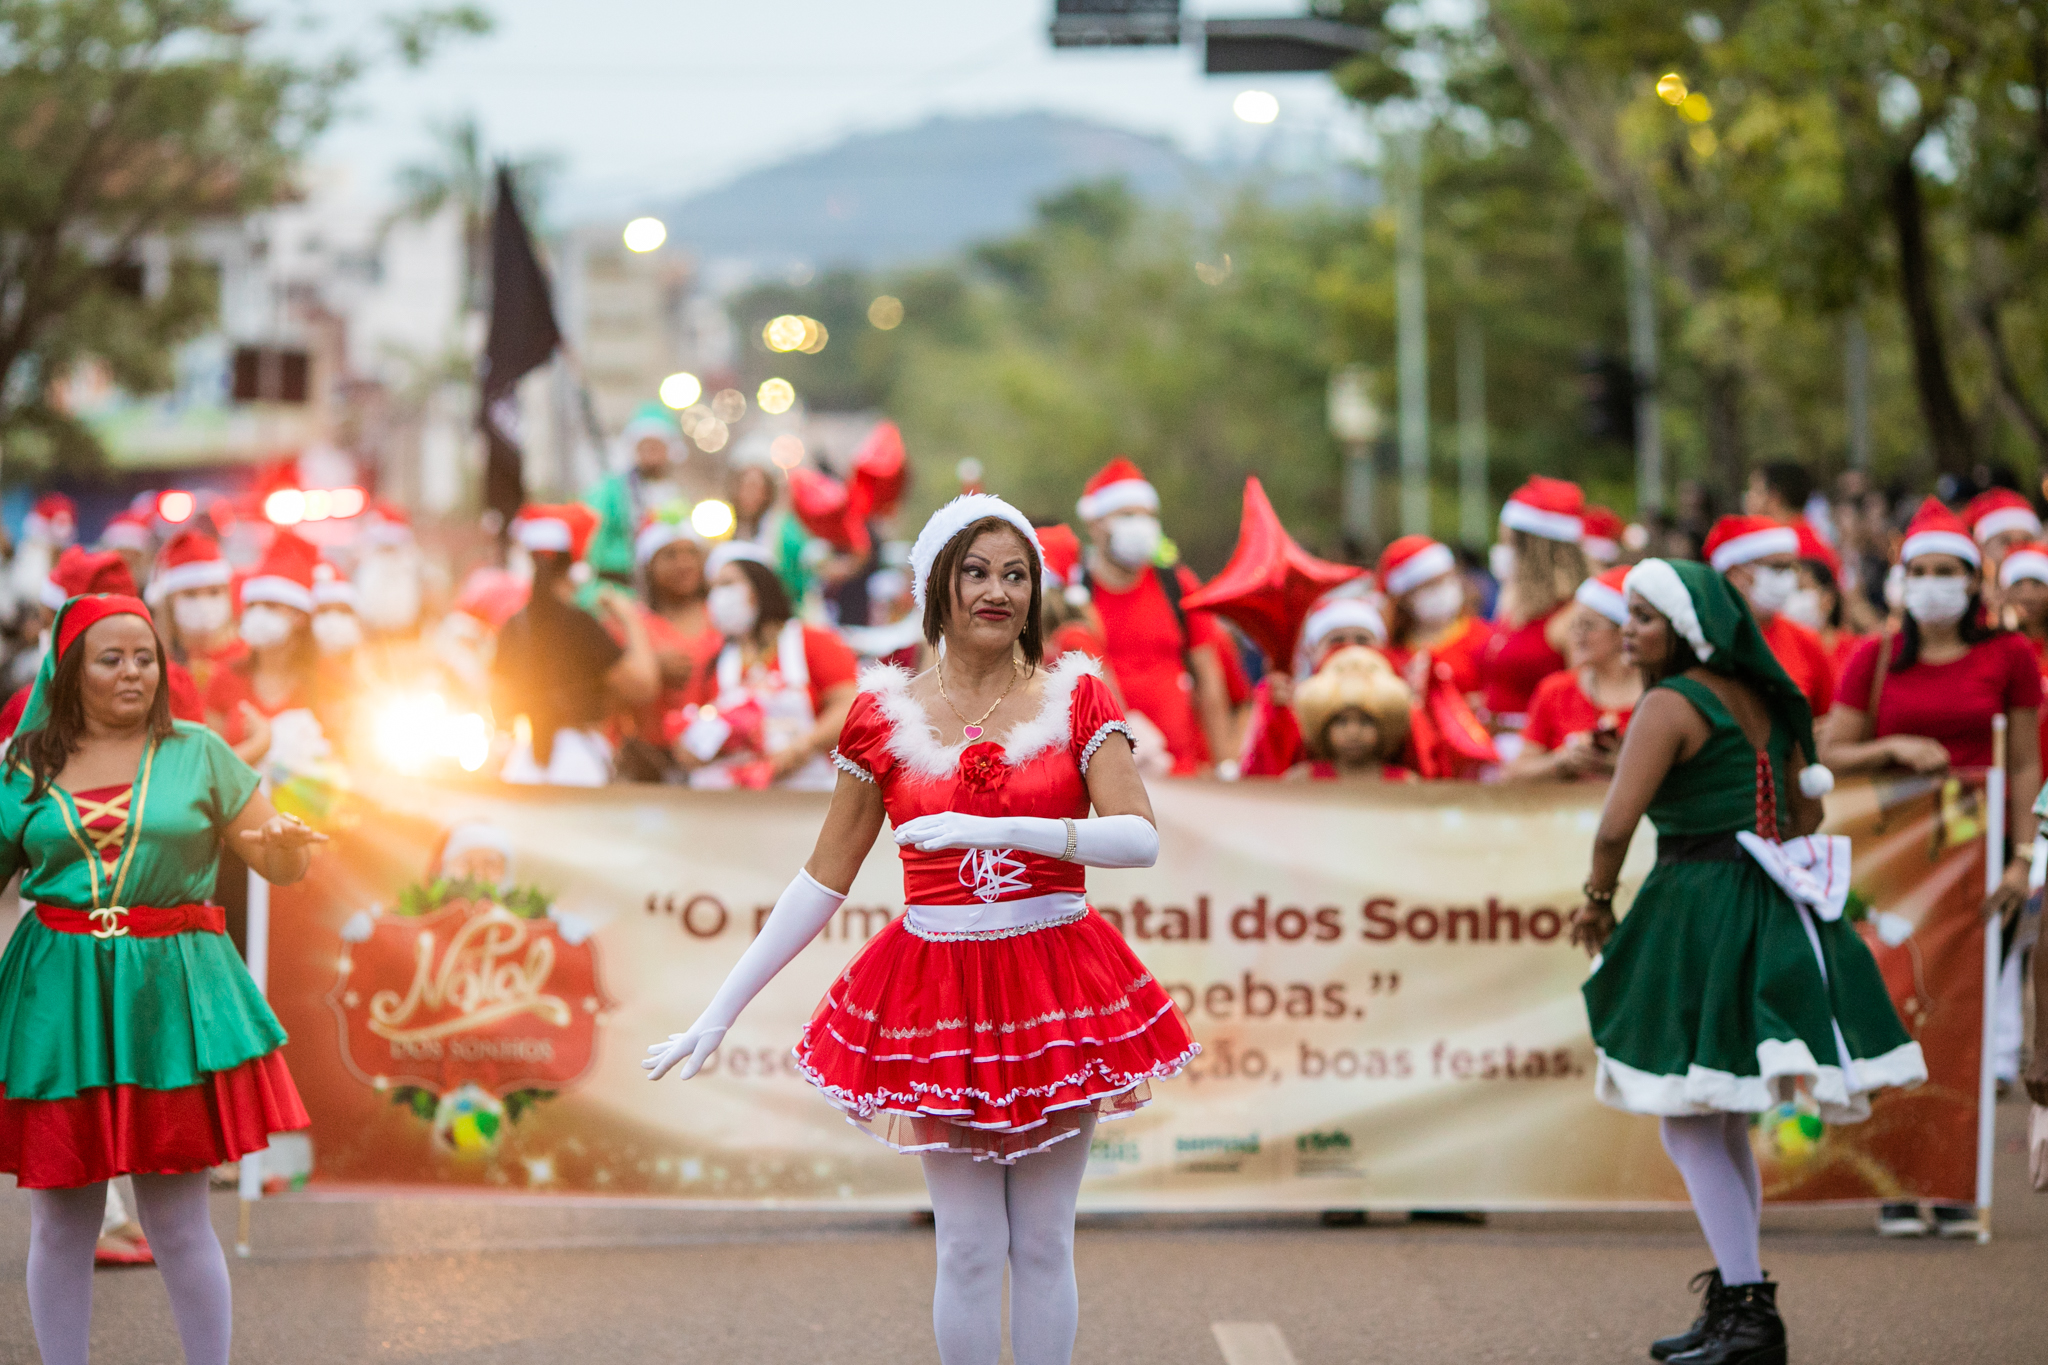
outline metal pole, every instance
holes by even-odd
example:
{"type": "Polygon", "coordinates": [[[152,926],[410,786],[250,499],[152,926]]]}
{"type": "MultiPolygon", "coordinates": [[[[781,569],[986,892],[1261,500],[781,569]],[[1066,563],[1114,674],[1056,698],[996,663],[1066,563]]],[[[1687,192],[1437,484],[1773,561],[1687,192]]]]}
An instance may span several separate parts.
{"type": "Polygon", "coordinates": [[[1657,391],[1659,376],[1654,268],[1648,235],[1639,225],[1631,224],[1626,235],[1627,276],[1631,363],[1636,389],[1637,516],[1644,519],[1664,509],[1666,499],[1661,434],[1661,417],[1657,391]]]}
{"type": "MultiPolygon", "coordinates": [[[[1994,1182],[1996,1095],[1993,1052],[1996,1032],[1996,996],[2000,965],[2001,936],[1996,922],[1983,922],[1984,940],[1976,1188],[1979,1244],[1990,1241],[1994,1182]]],[[[2005,865],[2004,844],[2007,819],[2007,717],[2001,713],[1993,718],[1994,756],[1986,781],[1985,891],[1988,896],[2001,885],[2005,865]]]]}
{"type": "Polygon", "coordinates": [[[1485,546],[1490,535],[1488,484],[1488,432],[1486,412],[1484,334],[1476,317],[1468,312],[1461,318],[1457,338],[1460,495],[1459,504],[1459,535],[1466,546],[1485,546]]]}
{"type": "Polygon", "coordinates": [[[1849,463],[1852,468],[1867,471],[1871,465],[1871,447],[1869,385],[1869,334],[1859,306],[1847,315],[1845,326],[1845,384],[1849,463]]]}
{"type": "MultiPolygon", "coordinates": [[[[267,994],[267,969],[270,901],[270,884],[252,869],[247,874],[246,966],[259,994],[267,994]]],[[[251,1255],[251,1229],[253,1205],[262,1198],[264,1148],[242,1156],[239,1165],[239,1195],[238,1230],[235,1250],[238,1258],[251,1255]]]]}
{"type": "Polygon", "coordinates": [[[1405,163],[1397,215],[1397,341],[1401,486],[1401,527],[1403,534],[1428,534],[1430,527],[1427,317],[1423,230],[1423,132],[1418,129],[1402,139],[1405,163]]]}
{"type": "Polygon", "coordinates": [[[1345,529],[1362,553],[1371,554],[1379,548],[1378,496],[1374,442],[1356,441],[1345,445],[1343,493],[1345,529]]]}

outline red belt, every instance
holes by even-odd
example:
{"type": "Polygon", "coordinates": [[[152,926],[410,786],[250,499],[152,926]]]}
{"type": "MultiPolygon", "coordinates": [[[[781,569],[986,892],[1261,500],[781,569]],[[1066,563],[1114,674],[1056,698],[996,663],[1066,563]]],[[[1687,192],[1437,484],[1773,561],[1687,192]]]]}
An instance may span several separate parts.
{"type": "Polygon", "coordinates": [[[114,907],[89,911],[38,903],[35,908],[37,917],[47,927],[60,933],[89,934],[98,938],[159,938],[187,932],[227,933],[225,910],[220,906],[196,903],[167,907],[140,906],[114,907]]]}

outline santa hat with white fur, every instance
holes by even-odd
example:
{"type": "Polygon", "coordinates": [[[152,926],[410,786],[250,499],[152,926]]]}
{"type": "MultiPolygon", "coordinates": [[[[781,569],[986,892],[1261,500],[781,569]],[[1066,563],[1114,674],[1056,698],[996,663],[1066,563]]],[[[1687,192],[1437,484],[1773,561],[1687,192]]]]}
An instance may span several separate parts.
{"type": "Polygon", "coordinates": [[[1532,475],[1503,505],[1499,519],[1502,527],[1546,539],[1576,544],[1583,539],[1585,498],[1578,484],[1541,475],[1532,475]]]}
{"type": "Polygon", "coordinates": [[[1161,506],[1157,491],[1132,461],[1120,454],[1089,480],[1077,505],[1077,512],[1083,522],[1094,521],[1116,512],[1134,509],[1157,512],[1161,506]]]}
{"type": "Polygon", "coordinates": [[[1799,535],[1794,527],[1762,515],[1729,515],[1716,519],[1702,547],[1712,567],[1719,572],[1762,559],[1780,555],[1798,555],[1800,548],[1799,535]]]}
{"type": "Polygon", "coordinates": [[[2029,543],[2017,547],[2008,553],[2001,566],[1999,576],[2000,586],[2009,588],[2022,579],[2048,583],[2048,547],[2038,543],[2029,543]]]}
{"type": "Polygon", "coordinates": [[[2029,538],[2039,536],[2043,529],[2043,523],[2026,497],[2010,489],[1994,488],[1976,496],[1965,507],[1962,518],[1976,541],[1982,545],[2003,534],[2018,532],[2029,538]]]}
{"type": "Polygon", "coordinates": [[[1904,564],[1926,554],[1945,554],[1961,560],[1974,568],[1981,567],[1981,552],[1962,521],[1936,498],[1928,496],[1914,514],[1900,549],[1900,562],[1904,564]]]}
{"type": "Polygon", "coordinates": [[[190,528],[181,531],[167,542],[157,558],[150,584],[150,595],[158,600],[174,593],[212,587],[228,587],[232,578],[232,567],[222,554],[216,541],[204,531],[190,528]]]}
{"type": "Polygon", "coordinates": [[[914,542],[909,556],[916,605],[920,614],[924,610],[931,572],[937,559],[951,541],[970,525],[986,518],[1000,518],[1015,528],[1042,564],[1043,556],[1035,529],[1023,514],[1001,498],[986,493],[962,494],[934,512],[914,542]]]}
{"type": "Polygon", "coordinates": [[[264,603],[292,608],[310,614],[317,608],[314,596],[315,567],[321,557],[314,546],[291,531],[280,529],[254,572],[242,585],[241,598],[244,606],[264,603]]]}
{"type": "Polygon", "coordinates": [[[143,514],[130,510],[124,510],[110,519],[99,536],[99,548],[106,550],[148,551],[153,538],[149,521],[143,514]]]}
{"type": "Polygon", "coordinates": [[[1575,600],[1619,627],[1626,624],[1627,616],[1625,583],[1631,566],[1617,566],[1582,582],[1574,593],[1575,600]]]}
{"type": "Polygon", "coordinates": [[[1413,534],[1400,537],[1387,545],[1378,562],[1377,573],[1384,592],[1391,598],[1398,597],[1424,584],[1453,571],[1456,567],[1455,555],[1447,546],[1425,535],[1413,534]]]}
{"type": "Polygon", "coordinates": [[[316,608],[345,607],[352,611],[358,608],[358,595],[354,584],[340,573],[332,563],[323,560],[315,564],[312,592],[316,608]]]}
{"type": "Polygon", "coordinates": [[[511,525],[512,538],[530,553],[562,553],[577,561],[582,560],[598,525],[597,513],[580,502],[556,505],[530,505],[522,509],[511,525]]]}

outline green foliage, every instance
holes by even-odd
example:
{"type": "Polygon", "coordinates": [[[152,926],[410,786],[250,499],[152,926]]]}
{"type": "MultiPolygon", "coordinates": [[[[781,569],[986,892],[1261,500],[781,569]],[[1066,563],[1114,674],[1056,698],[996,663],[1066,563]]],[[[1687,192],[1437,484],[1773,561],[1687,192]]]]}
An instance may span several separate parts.
{"type": "Polygon", "coordinates": [[[440,877],[416,883],[401,889],[391,913],[412,917],[428,915],[452,902],[461,901],[495,902],[520,918],[543,919],[553,903],[549,894],[536,887],[521,885],[502,890],[495,884],[476,878],[456,878],[440,877]]]}

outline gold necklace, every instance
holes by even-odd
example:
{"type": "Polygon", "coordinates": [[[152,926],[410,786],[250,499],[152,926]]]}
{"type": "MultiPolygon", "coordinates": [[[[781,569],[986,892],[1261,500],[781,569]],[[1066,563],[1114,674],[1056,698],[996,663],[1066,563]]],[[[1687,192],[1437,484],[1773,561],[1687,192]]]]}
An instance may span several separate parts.
{"type": "Polygon", "coordinates": [[[969,722],[962,712],[952,703],[945,687],[942,663],[934,669],[942,699],[963,724],[963,733],[967,741],[976,741],[982,738],[986,721],[1007,698],[1014,688],[1019,673],[1014,656],[1012,662],[1013,667],[1012,676],[1004,691],[977,721],[969,722]]]}

